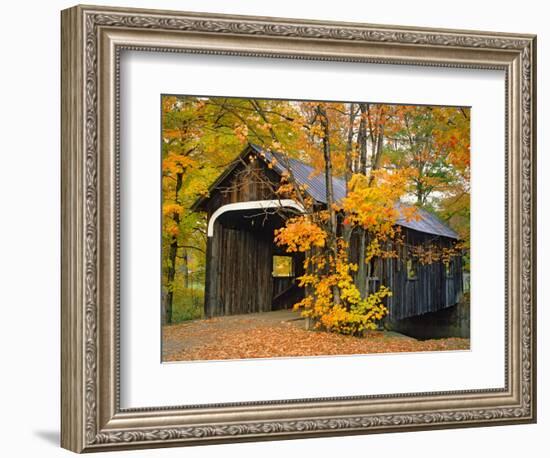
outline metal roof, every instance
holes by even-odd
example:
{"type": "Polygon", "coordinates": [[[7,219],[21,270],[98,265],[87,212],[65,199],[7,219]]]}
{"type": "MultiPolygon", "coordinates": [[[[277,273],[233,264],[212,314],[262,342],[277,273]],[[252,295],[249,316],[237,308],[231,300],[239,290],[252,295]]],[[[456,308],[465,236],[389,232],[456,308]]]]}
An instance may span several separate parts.
{"type": "MultiPolygon", "coordinates": [[[[251,148],[262,157],[267,163],[271,163],[274,170],[280,174],[287,172],[289,167],[298,185],[305,185],[306,191],[316,202],[327,204],[325,177],[323,174],[318,172],[312,167],[297,159],[287,157],[280,153],[265,150],[258,145],[250,144],[251,148]]],[[[408,221],[403,215],[401,209],[406,206],[401,203],[396,205],[396,209],[401,213],[396,223],[401,226],[421,232],[450,238],[459,239],[458,234],[444,223],[436,216],[426,210],[421,208],[417,208],[416,217],[408,221]]],[[[346,192],[345,182],[342,178],[333,177],[333,185],[335,202],[345,198],[346,192]]]]}
{"type": "MultiPolygon", "coordinates": [[[[398,225],[412,229],[420,232],[442,236],[455,239],[459,238],[458,234],[444,223],[435,215],[422,208],[417,207],[415,218],[408,221],[403,217],[401,212],[401,217],[396,222],[398,225]]],[[[399,211],[402,204],[398,204],[397,208],[399,211]]]]}
{"type": "MultiPolygon", "coordinates": [[[[272,163],[274,170],[281,174],[285,172],[290,168],[298,185],[305,185],[308,193],[315,201],[327,204],[325,175],[317,171],[312,167],[299,160],[293,158],[289,158],[280,153],[264,151],[255,145],[252,145],[257,152],[264,155],[264,160],[268,163],[272,163]]],[[[345,197],[346,193],[345,181],[339,178],[333,177],[334,200],[338,201],[345,197]]]]}

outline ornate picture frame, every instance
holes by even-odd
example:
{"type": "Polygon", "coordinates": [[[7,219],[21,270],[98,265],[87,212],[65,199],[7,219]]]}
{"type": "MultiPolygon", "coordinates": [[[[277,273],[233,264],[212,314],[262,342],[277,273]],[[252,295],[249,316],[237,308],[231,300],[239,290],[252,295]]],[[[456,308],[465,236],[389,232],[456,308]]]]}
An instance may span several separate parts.
{"type": "Polygon", "coordinates": [[[86,6],[78,6],[62,11],[62,302],[61,307],[62,327],[62,403],[61,446],[76,452],[83,452],[260,440],[267,440],[536,422],[536,209],[536,36],[528,35],[403,27],[86,6]],[[120,408],[119,293],[119,191],[120,55],[124,50],[245,56],[498,70],[506,74],[506,196],[505,246],[506,253],[505,388],[489,389],[368,396],[130,409],[120,408]]]}

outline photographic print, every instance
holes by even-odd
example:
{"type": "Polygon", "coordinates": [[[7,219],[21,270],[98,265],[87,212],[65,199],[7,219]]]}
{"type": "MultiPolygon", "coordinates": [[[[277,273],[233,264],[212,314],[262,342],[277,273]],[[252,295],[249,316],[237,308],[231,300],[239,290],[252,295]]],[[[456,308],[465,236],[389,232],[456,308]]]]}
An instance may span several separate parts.
{"type": "Polygon", "coordinates": [[[536,422],[536,172],[536,35],[504,32],[457,30],[76,5],[61,12],[61,446],[76,452],[89,452],[531,423],[536,422]]]}
{"type": "Polygon", "coordinates": [[[318,356],[401,352],[469,350],[470,122],[470,107],[396,105],[383,103],[284,100],[176,95],[162,95],[162,361],[179,361],[318,356]]]}

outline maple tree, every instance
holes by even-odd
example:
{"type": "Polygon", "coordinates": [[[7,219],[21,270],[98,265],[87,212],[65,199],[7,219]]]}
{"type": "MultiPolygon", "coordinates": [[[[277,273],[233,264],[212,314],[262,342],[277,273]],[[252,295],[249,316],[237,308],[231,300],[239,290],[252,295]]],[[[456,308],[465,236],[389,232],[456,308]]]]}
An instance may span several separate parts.
{"type": "Polygon", "coordinates": [[[371,106],[367,104],[339,104],[315,103],[314,115],[309,118],[308,136],[310,155],[322,158],[319,172],[325,174],[327,209],[317,210],[315,203],[309,202],[309,210],[276,232],[276,242],[289,250],[305,252],[305,274],[300,279],[300,285],[312,291],[294,307],[303,310],[302,315],[312,318],[317,327],[355,335],[375,328],[388,311],[382,300],[393,293],[383,284],[375,291],[366,291],[369,261],[376,256],[396,256],[389,242],[396,241],[399,231],[395,224],[400,215],[395,205],[406,191],[408,169],[404,167],[390,171],[382,168],[384,133],[393,128],[393,122],[399,115],[398,110],[390,106],[371,106]],[[346,182],[346,197],[339,202],[334,198],[333,177],[344,175],[346,182]],[[360,243],[358,260],[353,262],[350,249],[353,232],[358,233],[360,243]],[[310,247],[311,243],[296,244],[296,239],[302,240],[304,231],[296,230],[305,224],[309,226],[307,239],[315,236],[314,251],[310,247]],[[339,231],[338,220],[343,222],[343,230],[339,231]]]}

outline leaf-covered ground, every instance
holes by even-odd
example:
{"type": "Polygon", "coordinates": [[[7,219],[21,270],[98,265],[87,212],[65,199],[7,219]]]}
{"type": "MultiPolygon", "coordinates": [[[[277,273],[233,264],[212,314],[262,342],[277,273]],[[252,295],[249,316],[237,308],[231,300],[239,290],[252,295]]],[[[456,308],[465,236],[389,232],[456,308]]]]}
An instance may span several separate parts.
{"type": "Polygon", "coordinates": [[[216,360],[254,358],[359,354],[403,352],[465,350],[470,348],[469,339],[453,338],[426,340],[422,341],[391,332],[375,332],[364,338],[345,336],[332,333],[304,330],[304,320],[296,320],[294,316],[287,311],[213,318],[166,326],[163,329],[163,361],[216,360]]]}

